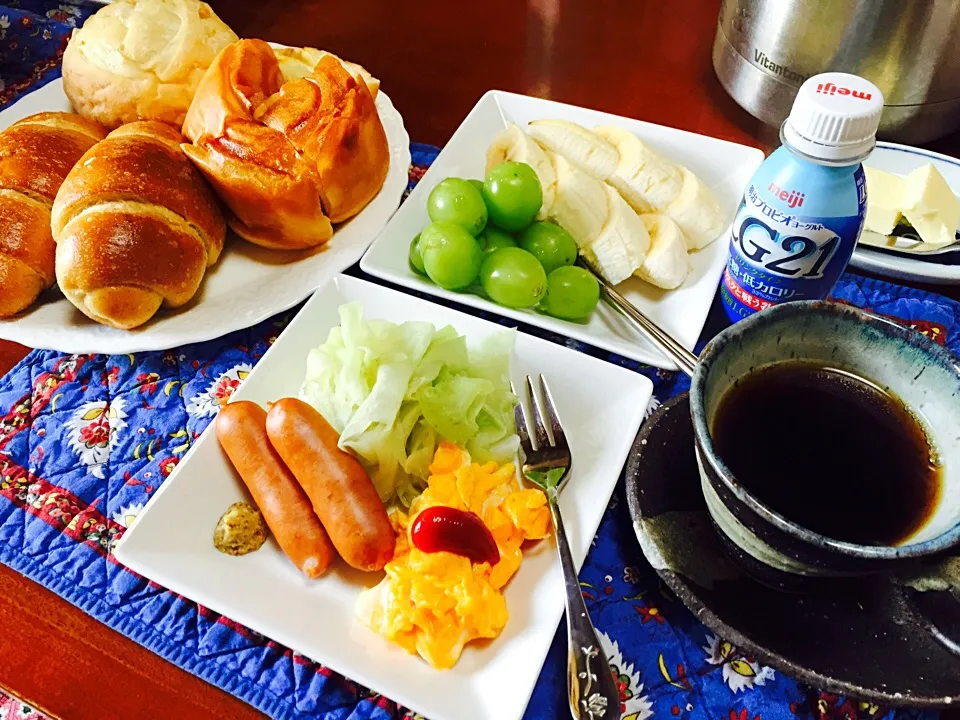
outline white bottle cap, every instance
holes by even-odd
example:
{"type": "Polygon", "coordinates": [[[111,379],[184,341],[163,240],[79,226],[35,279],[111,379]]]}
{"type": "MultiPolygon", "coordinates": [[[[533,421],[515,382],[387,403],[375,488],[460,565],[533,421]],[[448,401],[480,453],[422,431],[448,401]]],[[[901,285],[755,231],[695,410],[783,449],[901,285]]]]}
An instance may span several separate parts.
{"type": "Polygon", "coordinates": [[[883,107],[883,95],[875,85],[856,75],[837,72],[829,72],[812,76],[800,87],[789,116],[783,125],[781,132],[783,141],[796,150],[815,159],[824,161],[828,164],[838,164],[860,160],[867,156],[873,149],[883,107]]]}

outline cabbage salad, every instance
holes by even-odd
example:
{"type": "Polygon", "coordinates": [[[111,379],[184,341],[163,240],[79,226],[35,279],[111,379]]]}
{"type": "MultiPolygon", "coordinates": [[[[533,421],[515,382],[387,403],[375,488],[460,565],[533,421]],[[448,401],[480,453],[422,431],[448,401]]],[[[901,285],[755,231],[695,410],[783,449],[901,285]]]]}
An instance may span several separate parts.
{"type": "Polygon", "coordinates": [[[384,502],[396,500],[408,507],[426,485],[429,465],[440,442],[446,440],[466,449],[475,462],[508,462],[514,459],[519,443],[515,430],[514,411],[516,400],[510,388],[509,367],[516,333],[504,329],[473,349],[450,325],[439,329],[429,322],[411,321],[397,324],[381,320],[365,320],[360,304],[352,303],[339,307],[341,326],[332,328],[326,341],[308,354],[306,376],[299,396],[318,410],[340,434],[339,446],[357,456],[364,465],[384,502]]]}

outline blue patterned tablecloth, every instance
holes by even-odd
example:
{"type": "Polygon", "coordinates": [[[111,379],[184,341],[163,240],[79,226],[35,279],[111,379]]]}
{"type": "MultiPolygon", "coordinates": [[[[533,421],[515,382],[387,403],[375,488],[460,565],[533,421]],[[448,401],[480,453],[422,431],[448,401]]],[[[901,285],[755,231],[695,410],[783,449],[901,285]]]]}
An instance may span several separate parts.
{"type": "MultiPolygon", "coordinates": [[[[88,613],[174,663],[278,718],[349,720],[417,717],[382,697],[244,627],[128,571],[111,555],[111,548],[297,310],[220,339],[161,352],[119,356],[73,355],[35,350],[0,381],[0,560],[68,599],[88,613]]],[[[762,664],[707,631],[660,582],[639,551],[629,520],[621,482],[612,498],[580,577],[583,590],[610,662],[620,679],[623,719],[684,718],[691,720],[934,720],[936,712],[892,711],[808,688],[762,664]]],[[[90,11],[73,5],[23,0],[0,9],[0,106],[56,77],[67,31],[90,11]]],[[[847,274],[835,290],[835,298],[906,321],[953,350],[960,351],[960,305],[946,298],[847,274]]],[[[566,718],[563,627],[559,628],[527,713],[528,718],[566,718]]],[[[655,381],[655,405],[689,386],[684,376],[653,369],[551,333],[523,326],[529,332],[643,373],[655,381]]],[[[436,156],[435,147],[412,145],[411,187],[436,156]]],[[[704,337],[710,337],[725,321],[716,303],[704,337]]]]}

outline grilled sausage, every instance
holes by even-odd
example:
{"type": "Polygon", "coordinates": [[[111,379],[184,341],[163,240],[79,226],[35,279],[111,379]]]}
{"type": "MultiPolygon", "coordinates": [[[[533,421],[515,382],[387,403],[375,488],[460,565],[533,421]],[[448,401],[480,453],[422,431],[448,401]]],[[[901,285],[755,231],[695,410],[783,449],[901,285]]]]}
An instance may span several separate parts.
{"type": "Polygon", "coordinates": [[[273,404],[267,414],[266,431],[272,445],[304,489],[338,553],[348,565],[361,570],[380,570],[393,556],[396,539],[384,506],[371,480],[358,460],[338,447],[339,438],[336,432],[318,412],[305,402],[294,398],[285,398],[273,404]]]}
{"type": "Polygon", "coordinates": [[[283,551],[299,570],[313,579],[323,574],[333,558],[333,549],[330,540],[302,487],[280,458],[268,439],[266,429],[267,412],[254,402],[238,401],[229,404],[219,412],[216,422],[216,431],[219,442],[253,497],[265,521],[283,551]]]}

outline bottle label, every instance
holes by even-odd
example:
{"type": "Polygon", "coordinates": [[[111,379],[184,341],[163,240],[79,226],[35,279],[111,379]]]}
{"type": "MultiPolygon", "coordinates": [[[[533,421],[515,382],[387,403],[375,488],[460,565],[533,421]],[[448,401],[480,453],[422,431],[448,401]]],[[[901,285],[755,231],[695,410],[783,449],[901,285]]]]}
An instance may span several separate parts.
{"type": "Polygon", "coordinates": [[[728,315],[735,321],[779,302],[826,298],[848,263],[863,226],[866,207],[866,190],[863,169],[858,167],[854,175],[857,203],[853,213],[824,216],[805,215],[803,209],[809,191],[785,190],[773,183],[760,189],[756,180],[747,189],[732,226],[728,261],[721,281],[721,294],[728,315]]]}

